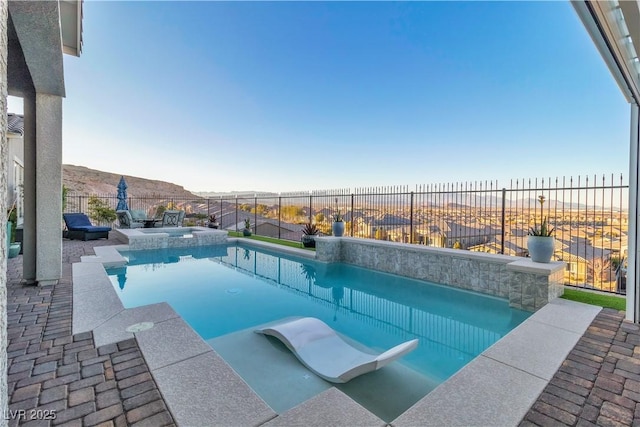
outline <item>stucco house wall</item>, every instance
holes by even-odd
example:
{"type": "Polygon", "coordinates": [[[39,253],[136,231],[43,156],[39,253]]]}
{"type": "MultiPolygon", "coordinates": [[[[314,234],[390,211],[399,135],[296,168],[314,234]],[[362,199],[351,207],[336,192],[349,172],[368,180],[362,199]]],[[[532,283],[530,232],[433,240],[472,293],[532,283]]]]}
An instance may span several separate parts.
{"type": "MultiPolygon", "coordinates": [[[[7,29],[8,3],[3,0],[0,4],[0,113],[0,156],[2,160],[2,166],[0,170],[0,190],[6,194],[7,184],[7,163],[8,153],[6,117],[8,87],[7,82],[7,62],[8,52],[7,29]]],[[[6,228],[0,226],[0,251],[1,257],[0,270],[0,343],[4,343],[0,347],[0,414],[8,414],[7,354],[6,348],[7,338],[7,277],[6,273],[7,263],[6,228]]],[[[6,201],[5,197],[0,197],[0,212],[6,211],[6,201]]],[[[3,419],[0,423],[6,425],[7,421],[3,419]]]]}

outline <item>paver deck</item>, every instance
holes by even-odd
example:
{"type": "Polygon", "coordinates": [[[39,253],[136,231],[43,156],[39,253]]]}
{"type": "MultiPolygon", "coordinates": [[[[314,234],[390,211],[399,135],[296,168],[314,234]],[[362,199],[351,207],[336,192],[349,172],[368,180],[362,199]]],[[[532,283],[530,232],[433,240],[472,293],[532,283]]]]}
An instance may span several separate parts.
{"type": "Polygon", "coordinates": [[[85,242],[65,240],[63,244],[63,277],[57,285],[39,287],[22,285],[22,255],[8,260],[7,280],[8,360],[9,412],[6,417],[9,425],[42,426],[56,425],[69,426],[168,426],[175,425],[135,339],[127,339],[114,344],[96,347],[92,333],[88,332],[72,335],[72,300],[71,263],[80,261],[80,256],[93,255],[93,247],[97,245],[113,245],[114,241],[102,240],[85,242]]]}
{"type": "Polygon", "coordinates": [[[640,426],[640,325],[624,321],[624,313],[609,309],[603,309],[596,317],[588,329],[565,360],[522,421],[520,426],[547,426],[552,425],[565,426],[640,426]]]}
{"type": "MultiPolygon", "coordinates": [[[[22,256],[8,260],[7,283],[8,313],[8,374],[10,410],[7,418],[9,425],[121,426],[125,425],[148,426],[175,425],[175,420],[165,403],[135,337],[97,348],[92,331],[72,335],[72,300],[71,263],[80,261],[80,256],[94,255],[93,246],[114,245],[113,239],[84,242],[63,240],[63,276],[58,285],[39,287],[21,285],[22,256]],[[34,414],[38,419],[27,419],[34,414]]],[[[640,425],[640,325],[624,321],[624,313],[605,309],[597,316],[525,416],[519,425],[618,426],[640,425]]],[[[286,424],[304,419],[305,408],[313,406],[311,401],[270,422],[273,424],[286,424]]],[[[312,425],[324,425],[321,418],[305,420],[312,425]]]]}

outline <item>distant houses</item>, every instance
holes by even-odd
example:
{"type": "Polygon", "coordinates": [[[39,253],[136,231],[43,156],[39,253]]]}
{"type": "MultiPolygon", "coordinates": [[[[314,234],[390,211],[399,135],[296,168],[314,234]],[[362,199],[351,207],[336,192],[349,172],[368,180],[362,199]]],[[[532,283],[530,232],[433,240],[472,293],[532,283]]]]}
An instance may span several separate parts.
{"type": "Polygon", "coordinates": [[[410,219],[401,216],[389,214],[383,214],[379,216],[357,217],[354,222],[354,236],[408,243],[414,243],[437,247],[444,247],[451,248],[457,245],[464,249],[489,242],[496,235],[501,231],[495,226],[480,224],[476,226],[463,225],[454,221],[440,220],[429,223],[420,223],[412,225],[410,219]],[[409,235],[413,228],[413,236],[409,235]]]}

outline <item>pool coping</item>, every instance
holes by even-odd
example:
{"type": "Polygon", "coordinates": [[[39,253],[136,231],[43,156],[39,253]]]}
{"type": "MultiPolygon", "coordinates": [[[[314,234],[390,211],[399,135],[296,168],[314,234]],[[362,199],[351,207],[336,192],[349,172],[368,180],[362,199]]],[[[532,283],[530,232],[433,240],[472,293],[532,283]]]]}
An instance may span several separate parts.
{"type": "MultiPolygon", "coordinates": [[[[73,302],[73,334],[93,330],[96,347],[134,337],[163,396],[178,425],[227,424],[240,425],[285,425],[290,424],[327,425],[327,413],[340,414],[339,419],[332,419],[332,424],[361,425],[365,419],[368,426],[386,423],[338,390],[332,388],[281,414],[276,414],[190,326],[166,302],[129,309],[124,308],[102,265],[119,267],[124,259],[116,250],[127,249],[126,245],[95,247],[96,256],[81,257],[81,262],[72,264],[73,302]],[[142,322],[154,322],[154,328],[127,333],[126,328],[142,322]],[[342,408],[340,412],[334,411],[337,400],[342,408]]],[[[390,423],[394,426],[431,425],[517,425],[524,416],[598,313],[602,308],[560,299],[556,299],[545,306],[390,423]]],[[[230,243],[239,240],[243,243],[306,258],[315,258],[315,252],[265,242],[229,238],[230,243]]]]}

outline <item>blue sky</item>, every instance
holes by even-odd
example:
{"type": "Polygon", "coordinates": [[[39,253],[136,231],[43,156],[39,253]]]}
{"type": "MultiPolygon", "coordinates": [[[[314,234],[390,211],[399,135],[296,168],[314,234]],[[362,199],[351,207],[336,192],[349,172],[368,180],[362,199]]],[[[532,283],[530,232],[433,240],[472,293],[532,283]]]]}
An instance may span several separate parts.
{"type": "Polygon", "coordinates": [[[496,180],[507,186],[509,179],[627,173],[629,145],[629,107],[569,2],[119,2],[88,1],[84,3],[84,46],[81,58],[65,56],[66,98],[64,102],[63,162],[118,173],[173,182],[193,191],[287,191],[496,180]]]}

